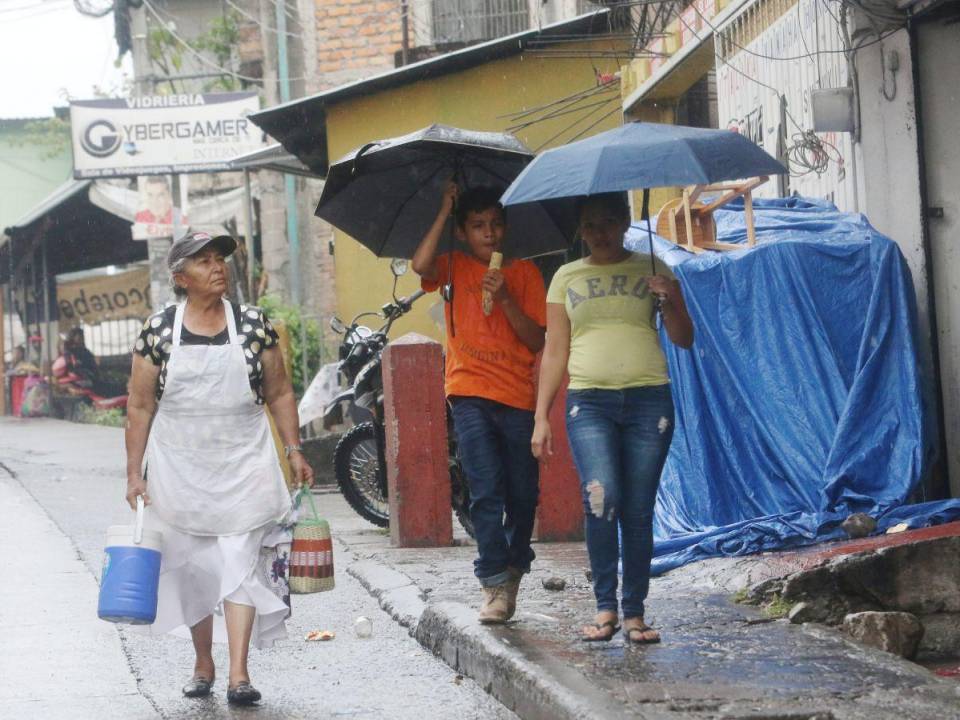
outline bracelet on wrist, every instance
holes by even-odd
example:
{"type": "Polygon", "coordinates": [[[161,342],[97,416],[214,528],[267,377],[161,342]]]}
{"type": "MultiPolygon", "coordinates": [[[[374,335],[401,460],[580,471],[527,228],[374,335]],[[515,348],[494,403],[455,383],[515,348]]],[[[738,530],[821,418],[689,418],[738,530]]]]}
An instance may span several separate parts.
{"type": "Polygon", "coordinates": [[[292,453],[295,452],[303,453],[303,447],[300,445],[288,445],[283,447],[286,459],[289,459],[292,453]]]}

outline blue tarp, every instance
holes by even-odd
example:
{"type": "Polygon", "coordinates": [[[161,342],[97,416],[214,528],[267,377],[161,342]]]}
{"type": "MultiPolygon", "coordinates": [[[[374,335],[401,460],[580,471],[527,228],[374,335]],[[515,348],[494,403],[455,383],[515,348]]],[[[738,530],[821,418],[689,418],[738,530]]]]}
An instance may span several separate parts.
{"type": "MultiPolygon", "coordinates": [[[[661,481],[655,516],[655,575],[705,557],[782,549],[846,537],[839,525],[852,512],[865,512],[878,519],[878,533],[903,521],[913,528],[960,518],[960,500],[908,505],[933,457],[933,437],[917,364],[914,292],[908,268],[896,244],[872,228],[862,216],[843,213],[824,201],[793,198],[755,201],[757,245],[754,249],[693,255],[657,237],[654,249],[680,279],[696,330],[695,345],[687,352],[664,340],[676,405],[675,435],[661,481]]],[[[718,240],[745,242],[743,204],[717,211],[718,240]]],[[[638,251],[647,251],[646,231],[634,226],[627,245],[638,251]]]]}

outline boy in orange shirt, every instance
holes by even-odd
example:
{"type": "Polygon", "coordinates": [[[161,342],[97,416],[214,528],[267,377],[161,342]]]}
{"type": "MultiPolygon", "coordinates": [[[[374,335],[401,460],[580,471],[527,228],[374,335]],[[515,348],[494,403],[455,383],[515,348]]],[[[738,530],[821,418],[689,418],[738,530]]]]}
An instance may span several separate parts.
{"type": "Polygon", "coordinates": [[[456,185],[450,181],[444,193],[440,211],[413,258],[412,267],[422,277],[422,287],[429,292],[448,285],[446,312],[448,335],[446,358],[446,393],[451,403],[461,461],[470,485],[471,512],[479,553],[474,565],[484,596],[478,620],[484,624],[502,624],[514,615],[520,581],[536,556],[530,546],[538,495],[538,464],[529,447],[534,423],[535,398],[533,372],[536,355],[543,347],[545,332],[545,287],[538,268],[528,260],[507,260],[501,270],[488,269],[492,252],[501,250],[506,224],[497,189],[475,188],[459,193],[456,185]],[[444,227],[456,204],[455,233],[470,253],[437,254],[444,227]],[[495,304],[489,317],[482,311],[482,291],[490,292],[495,304]]]}

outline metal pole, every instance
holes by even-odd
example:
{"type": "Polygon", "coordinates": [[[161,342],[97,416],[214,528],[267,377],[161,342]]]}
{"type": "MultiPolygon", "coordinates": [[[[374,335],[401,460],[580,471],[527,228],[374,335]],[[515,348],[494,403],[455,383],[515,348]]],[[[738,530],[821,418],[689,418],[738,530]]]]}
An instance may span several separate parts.
{"type": "Polygon", "coordinates": [[[408,64],[409,44],[409,16],[410,8],[408,0],[401,0],[401,29],[402,33],[401,56],[401,63],[404,67],[408,64]]]}
{"type": "Polygon", "coordinates": [[[53,359],[51,355],[51,324],[50,301],[50,281],[48,265],[48,238],[45,232],[42,238],[42,263],[44,300],[43,302],[45,327],[44,338],[46,361],[46,366],[45,371],[50,372],[52,365],[53,359]]]}
{"type": "MultiPolygon", "coordinates": [[[[289,246],[289,275],[292,303],[300,309],[301,319],[300,337],[301,345],[301,361],[304,384],[306,388],[308,371],[307,366],[308,353],[300,278],[300,243],[299,239],[296,189],[293,175],[285,172],[287,234],[289,246]]],[[[280,83],[281,103],[290,102],[290,87],[286,24],[286,0],[276,0],[276,31],[278,50],[278,76],[280,83]]]]}
{"type": "Polygon", "coordinates": [[[255,260],[253,236],[254,232],[251,181],[249,169],[244,169],[245,211],[245,215],[246,233],[245,234],[247,258],[246,269],[247,273],[248,297],[250,303],[253,304],[257,302],[256,291],[254,284],[254,264],[255,260]]]}

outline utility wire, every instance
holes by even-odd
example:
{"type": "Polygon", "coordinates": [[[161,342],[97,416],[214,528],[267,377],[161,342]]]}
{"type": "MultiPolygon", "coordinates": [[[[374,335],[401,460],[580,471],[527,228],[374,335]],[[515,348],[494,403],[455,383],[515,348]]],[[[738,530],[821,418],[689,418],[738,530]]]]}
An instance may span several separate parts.
{"type": "MultiPolygon", "coordinates": [[[[810,53],[788,57],[778,57],[766,55],[749,49],[731,39],[725,31],[717,28],[701,11],[694,3],[692,6],[703,22],[707,24],[713,32],[725,42],[746,53],[765,60],[785,62],[810,59],[818,55],[841,54],[846,55],[850,52],[856,52],[879,42],[898,31],[902,28],[896,28],[872,41],[859,44],[848,49],[840,50],[820,50],[810,53]]],[[[685,25],[693,31],[696,37],[701,38],[694,29],[684,22],[685,25]]]]}
{"type": "Polygon", "coordinates": [[[514,133],[531,126],[576,112],[580,112],[597,106],[609,104],[610,98],[587,104],[555,111],[547,115],[537,119],[505,128],[507,132],[514,133]]]}
{"type": "Polygon", "coordinates": [[[591,96],[603,91],[604,86],[592,86],[589,88],[539,106],[515,112],[497,116],[497,119],[509,118],[515,120],[525,117],[562,104],[591,96]]]}
{"type": "Polygon", "coordinates": [[[568,140],[568,143],[573,142],[580,138],[595,127],[613,115],[618,112],[622,112],[622,109],[619,105],[583,130],[578,133],[568,140]]]}
{"type": "Polygon", "coordinates": [[[108,2],[105,6],[101,3],[100,8],[94,8],[89,5],[89,0],[73,0],[73,4],[77,11],[83,15],[90,17],[100,18],[114,12],[115,8],[115,2],[108,2]]]}
{"type": "MultiPolygon", "coordinates": [[[[534,153],[538,153],[543,149],[568,132],[572,130],[578,125],[591,117],[601,110],[603,107],[597,107],[582,117],[565,127],[534,149],[534,153]]],[[[614,110],[608,113],[595,123],[591,125],[573,138],[566,142],[570,142],[587,132],[612,114],[617,111],[622,111],[620,104],[620,98],[617,96],[607,100],[606,103],[616,102],[617,106],[614,110]]]]}
{"type": "MultiPolygon", "coordinates": [[[[186,49],[205,65],[217,70],[226,75],[253,83],[263,84],[265,79],[243,75],[232,70],[223,67],[205,57],[201,52],[197,50],[170,28],[167,22],[162,18],[149,0],[143,0],[143,4],[147,9],[162,25],[168,33],[186,49]]],[[[299,80],[304,78],[288,78],[291,80],[299,80]]]]}
{"type": "Polygon", "coordinates": [[[268,0],[275,8],[281,6],[281,3],[285,15],[290,19],[299,22],[299,18],[293,13],[284,0],[268,0]]]}
{"type": "Polygon", "coordinates": [[[0,9],[0,14],[4,14],[39,9],[49,9],[52,5],[68,2],[70,0],[50,0],[48,1],[44,1],[12,7],[8,7],[0,9]]]}
{"type": "MultiPolygon", "coordinates": [[[[234,10],[249,21],[255,24],[266,31],[278,34],[278,31],[274,28],[268,25],[262,24],[259,19],[250,14],[238,5],[232,0],[225,0],[226,3],[234,10]]],[[[284,34],[291,37],[302,38],[302,34],[289,31],[285,31],[284,34]]]]}
{"type": "MultiPolygon", "coordinates": [[[[769,90],[775,94],[783,106],[783,109],[786,115],[800,133],[804,133],[804,128],[800,125],[786,107],[783,96],[778,89],[750,75],[731,63],[724,57],[722,53],[717,53],[716,55],[724,65],[745,78],[756,84],[769,90]]],[[[702,39],[696,29],[690,26],[681,15],[680,20],[693,34],[698,40],[702,39]]],[[[711,25],[715,34],[721,37],[716,29],[711,25]]]]}
{"type": "MultiPolygon", "coordinates": [[[[20,8],[12,8],[4,10],[0,10],[0,15],[4,15],[4,22],[13,22],[18,20],[36,17],[64,10],[67,6],[60,4],[54,5],[46,3],[41,5],[27,6],[20,8]],[[25,14],[14,14],[23,12],[25,14]]],[[[64,0],[54,0],[59,3],[64,0]]]]}

